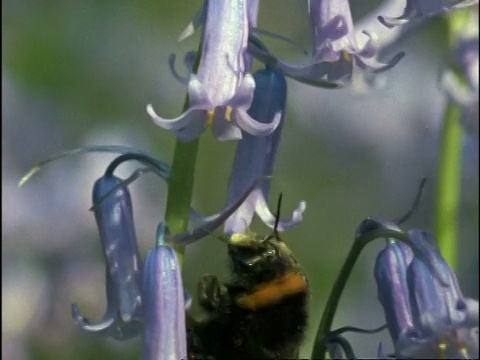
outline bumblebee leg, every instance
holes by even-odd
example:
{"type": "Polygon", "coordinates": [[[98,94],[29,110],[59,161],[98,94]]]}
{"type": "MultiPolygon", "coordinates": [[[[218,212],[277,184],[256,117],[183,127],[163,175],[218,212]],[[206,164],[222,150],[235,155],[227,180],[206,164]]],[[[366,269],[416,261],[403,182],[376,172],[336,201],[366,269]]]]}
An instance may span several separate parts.
{"type": "Polygon", "coordinates": [[[227,288],[221,284],[216,276],[206,274],[208,275],[203,275],[199,282],[198,287],[199,304],[206,310],[212,313],[221,314],[227,313],[230,305],[230,297],[227,288]]]}

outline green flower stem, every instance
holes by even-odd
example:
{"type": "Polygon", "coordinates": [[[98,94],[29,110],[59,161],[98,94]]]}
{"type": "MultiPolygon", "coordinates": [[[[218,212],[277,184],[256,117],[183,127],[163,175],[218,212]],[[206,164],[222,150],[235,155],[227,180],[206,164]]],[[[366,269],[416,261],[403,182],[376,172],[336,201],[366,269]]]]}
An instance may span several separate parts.
{"type": "Polygon", "coordinates": [[[341,296],[355,264],[363,248],[372,241],[379,238],[392,238],[404,242],[408,244],[409,240],[407,235],[399,229],[397,230],[384,228],[380,228],[368,232],[357,237],[348,255],[336,280],[325,307],[315,339],[311,359],[326,359],[327,346],[325,339],[329,335],[333,321],[341,296]]]}
{"type": "MultiPolygon", "coordinates": [[[[186,231],[188,226],[191,203],[193,192],[194,177],[198,150],[199,146],[199,138],[186,143],[180,142],[177,138],[172,162],[171,173],[168,182],[169,186],[168,189],[167,202],[165,214],[165,221],[168,227],[170,233],[175,234],[186,231]]],[[[173,245],[178,258],[180,266],[182,266],[185,252],[185,246],[179,245],[173,245]]],[[[196,73],[200,62],[202,45],[202,41],[200,41],[195,61],[191,72],[196,73]]],[[[189,107],[189,99],[187,92],[183,108],[184,113],[189,107]]]]}
{"type": "MultiPolygon", "coordinates": [[[[169,184],[165,220],[168,225],[169,231],[173,234],[184,232],[187,228],[189,219],[189,214],[193,190],[194,176],[198,149],[200,140],[196,139],[187,143],[183,143],[177,140],[175,147],[171,174],[169,178],[169,184]]],[[[173,245],[180,263],[182,264],[185,251],[185,246],[177,245],[173,245]]]]}
{"type": "Polygon", "coordinates": [[[458,224],[458,214],[460,191],[461,169],[462,130],[459,120],[462,111],[450,101],[446,110],[441,140],[440,160],[439,164],[437,186],[435,218],[435,235],[442,255],[453,270],[455,271],[457,264],[458,224]]]}
{"type": "MultiPolygon", "coordinates": [[[[445,112],[441,137],[441,144],[439,160],[435,210],[434,229],[435,235],[441,253],[451,268],[455,271],[457,267],[458,235],[458,216],[461,180],[461,152],[463,140],[462,131],[460,123],[461,109],[450,100],[445,112]]],[[[471,10],[465,10],[461,11],[456,11],[446,15],[448,27],[448,40],[450,48],[453,49],[464,31],[469,18],[471,10]]],[[[449,66],[454,72],[460,82],[465,82],[462,72],[457,66],[453,58],[451,58],[449,66]]]]}

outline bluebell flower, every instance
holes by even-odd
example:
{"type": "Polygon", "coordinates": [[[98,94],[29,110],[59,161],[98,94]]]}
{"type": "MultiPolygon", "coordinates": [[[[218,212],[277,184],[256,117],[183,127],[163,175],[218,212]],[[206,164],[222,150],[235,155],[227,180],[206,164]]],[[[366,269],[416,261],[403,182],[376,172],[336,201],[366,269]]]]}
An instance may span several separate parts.
{"type": "Polygon", "coordinates": [[[478,0],[406,0],[406,6],[402,15],[395,17],[378,16],[378,19],[381,23],[390,28],[395,26],[402,25],[414,19],[419,19],[431,17],[448,11],[462,8],[478,4],[478,0]]]}
{"type": "Polygon", "coordinates": [[[140,329],[141,313],[141,292],[142,264],[137,244],[133,218],[133,212],[130,194],[127,188],[121,185],[122,180],[110,174],[100,177],[93,186],[93,207],[102,245],[103,251],[107,266],[106,273],[107,295],[107,310],[102,320],[97,324],[92,324],[83,317],[77,305],[72,304],[72,313],[75,321],[83,330],[119,339],[124,339],[137,335],[140,329]],[[114,193],[110,194],[113,189],[114,193]]]}
{"type": "MultiPolygon", "coordinates": [[[[147,253],[144,267],[139,252],[134,228],[132,203],[127,185],[130,181],[117,178],[112,174],[116,167],[125,161],[134,159],[153,166],[164,168],[155,158],[137,153],[123,154],[111,163],[107,169],[106,174],[96,181],[93,190],[93,208],[99,231],[107,267],[107,310],[102,320],[97,324],[92,324],[84,318],[77,304],[72,304],[72,314],[75,321],[84,331],[123,340],[136,336],[143,330],[144,338],[143,356],[144,360],[159,359],[186,359],[185,297],[178,260],[173,249],[165,244],[164,224],[160,224],[157,233],[157,247],[147,253]]],[[[190,243],[203,237],[221,225],[243,202],[262,179],[257,179],[239,198],[200,229],[168,237],[172,243],[190,243]]]]}
{"type": "Polygon", "coordinates": [[[185,312],[185,299],[180,266],[174,249],[164,244],[164,227],[161,223],[157,232],[157,244],[156,248],[148,252],[145,261],[143,290],[144,331],[143,329],[143,360],[168,360],[187,359],[185,312]]]}
{"type": "MultiPolygon", "coordinates": [[[[263,137],[253,136],[249,134],[244,134],[242,139],[238,143],[229,185],[228,203],[232,203],[242,195],[255,180],[263,176],[268,176],[272,175],[282,129],[286,103],[287,91],[287,86],[285,78],[279,71],[272,68],[268,68],[255,72],[254,77],[257,85],[255,90],[253,102],[249,112],[250,116],[266,122],[276,113],[281,113],[281,122],[275,131],[271,134],[263,137]]],[[[226,234],[245,233],[255,213],[259,216],[266,225],[273,228],[275,221],[275,217],[269,209],[267,202],[270,186],[270,181],[264,181],[256,187],[239,208],[226,220],[224,228],[226,234]]],[[[290,218],[279,222],[278,230],[283,231],[300,223],[302,219],[302,214],[305,209],[305,203],[301,202],[290,218]]]]}
{"type": "Polygon", "coordinates": [[[313,40],[313,56],[312,63],[305,65],[291,64],[277,58],[252,43],[251,50],[262,62],[273,63],[288,76],[302,82],[323,87],[332,87],[339,86],[352,78],[353,64],[366,71],[376,73],[390,69],[403,57],[404,53],[399,53],[386,63],[381,63],[375,60],[376,50],[373,43],[371,34],[365,31],[362,32],[369,38],[363,46],[359,46],[357,42],[357,34],[355,30],[348,0],[309,0],[309,14],[313,40]]]}
{"type": "Polygon", "coordinates": [[[217,140],[241,139],[242,135],[242,130],[253,135],[268,135],[279,125],[281,114],[273,114],[268,123],[259,122],[246,113],[252,102],[255,86],[255,82],[251,74],[246,72],[245,59],[249,33],[249,11],[246,0],[234,0],[232,1],[206,1],[203,9],[194,23],[203,23],[202,52],[197,74],[191,74],[188,84],[189,109],[178,118],[172,119],[165,119],[158,116],[151,105],[147,105],[147,111],[156,124],[168,130],[173,130],[180,141],[189,141],[199,137],[206,129],[210,126],[217,140]]]}
{"type": "Polygon", "coordinates": [[[430,259],[441,272],[442,278],[446,279],[446,284],[442,284],[426,262],[425,258],[414,252],[405,244],[389,239],[386,248],[376,257],[375,276],[378,288],[378,297],[384,309],[388,327],[395,346],[395,354],[397,358],[434,358],[438,359],[453,358],[465,359],[478,357],[478,301],[463,297],[455,275],[441,256],[434,239],[429,233],[413,229],[408,235],[411,241],[427,252],[430,259]]]}
{"type": "Polygon", "coordinates": [[[268,177],[260,177],[255,180],[234,202],[228,203],[226,207],[213,215],[205,217],[201,215],[197,212],[191,209],[190,219],[197,223],[202,224],[193,230],[178,234],[168,236],[168,242],[169,242],[181,245],[187,245],[196,241],[210,234],[224,223],[244,203],[258,186],[262,182],[268,180],[268,177]]]}

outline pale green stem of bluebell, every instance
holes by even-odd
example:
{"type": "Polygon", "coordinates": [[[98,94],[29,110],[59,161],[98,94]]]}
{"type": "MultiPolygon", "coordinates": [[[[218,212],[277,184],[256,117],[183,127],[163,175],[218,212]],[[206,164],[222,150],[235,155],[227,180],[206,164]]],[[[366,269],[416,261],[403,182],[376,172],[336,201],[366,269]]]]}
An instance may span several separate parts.
{"type": "MultiPolygon", "coordinates": [[[[186,143],[182,143],[177,139],[176,141],[169,180],[165,220],[171,234],[176,234],[186,231],[188,226],[191,203],[193,192],[194,177],[198,150],[199,146],[199,138],[186,143]]],[[[185,250],[185,246],[179,245],[173,245],[180,265],[182,267],[185,250]]],[[[196,58],[193,67],[193,73],[196,73],[200,62],[200,57],[202,46],[202,42],[200,42],[196,58]]],[[[189,106],[188,93],[183,107],[183,112],[187,110],[189,106]]]]}
{"type": "Polygon", "coordinates": [[[366,233],[356,239],[347,257],[335,282],[326,305],[316,334],[311,359],[325,359],[327,350],[325,339],[329,335],[333,323],[333,319],[340,301],[341,296],[355,264],[363,248],[372,241],[379,238],[392,238],[404,242],[408,242],[408,238],[407,234],[400,230],[388,229],[377,229],[366,233]]]}
{"type": "MultiPolygon", "coordinates": [[[[462,162],[461,154],[463,141],[463,135],[460,123],[461,109],[450,100],[446,108],[441,137],[440,154],[438,168],[435,211],[435,235],[441,254],[454,272],[457,266],[458,240],[458,218],[461,180],[462,162]]],[[[450,48],[453,49],[458,38],[462,31],[471,10],[465,10],[463,11],[457,11],[447,15],[449,43],[450,48]]],[[[463,80],[460,72],[455,64],[451,60],[451,68],[461,80],[463,80]]]]}
{"type": "MultiPolygon", "coordinates": [[[[187,143],[183,143],[177,140],[175,147],[171,173],[169,180],[168,194],[165,219],[171,233],[175,234],[183,232],[187,229],[189,218],[189,214],[192,196],[196,161],[199,144],[199,138],[187,143]]],[[[185,250],[185,246],[178,245],[174,245],[180,265],[182,265],[185,250]]],[[[184,110],[189,107],[187,105],[184,110]]]]}
{"type": "Polygon", "coordinates": [[[457,263],[458,225],[458,213],[460,192],[461,170],[462,129],[459,123],[459,118],[461,114],[461,110],[453,103],[449,102],[445,114],[441,138],[441,146],[438,172],[436,201],[435,222],[435,235],[441,253],[451,268],[455,271],[457,263]]]}

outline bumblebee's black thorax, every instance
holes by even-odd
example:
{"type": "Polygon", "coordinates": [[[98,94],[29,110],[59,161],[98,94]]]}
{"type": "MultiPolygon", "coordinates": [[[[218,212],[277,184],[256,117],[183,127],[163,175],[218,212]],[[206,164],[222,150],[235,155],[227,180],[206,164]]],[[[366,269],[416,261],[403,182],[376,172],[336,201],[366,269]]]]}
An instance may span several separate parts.
{"type": "Polygon", "coordinates": [[[206,320],[197,323],[189,329],[189,356],[194,359],[275,359],[296,358],[307,323],[308,283],[304,273],[286,245],[275,239],[254,243],[250,246],[241,246],[229,245],[229,252],[234,278],[229,282],[221,285],[214,276],[207,275],[203,277],[199,285],[200,304],[211,314],[206,320]]]}

